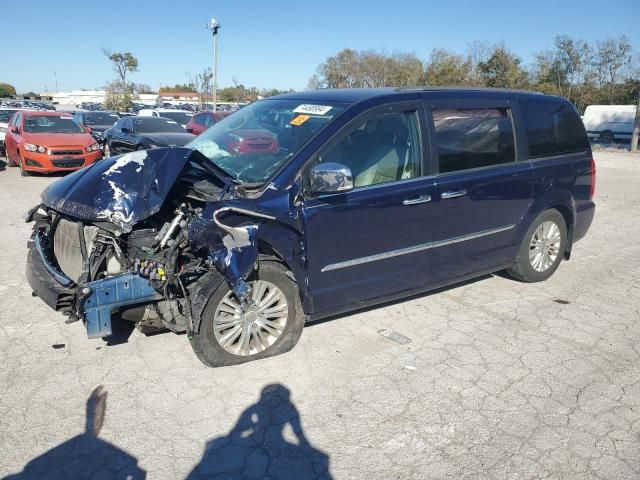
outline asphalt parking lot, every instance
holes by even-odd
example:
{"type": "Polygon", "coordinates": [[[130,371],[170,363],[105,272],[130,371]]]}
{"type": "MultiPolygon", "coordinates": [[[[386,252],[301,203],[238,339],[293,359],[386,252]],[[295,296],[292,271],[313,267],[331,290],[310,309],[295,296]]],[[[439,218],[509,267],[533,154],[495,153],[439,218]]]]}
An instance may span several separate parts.
{"type": "Polygon", "coordinates": [[[298,346],[286,355],[234,367],[209,370],[196,360],[186,337],[165,333],[147,337],[121,323],[116,336],[107,340],[88,340],[81,323],[65,325],[64,318],[33,297],[24,277],[25,248],[31,227],[20,219],[52,177],[21,177],[17,168],[0,169],[0,477],[16,473],[19,478],[77,478],[80,471],[88,478],[236,478],[432,479],[445,478],[592,478],[613,479],[640,478],[640,154],[597,152],[597,214],[588,236],[574,247],[573,257],[546,283],[526,285],[496,274],[445,290],[307,327],[298,346]],[[412,340],[402,345],[378,333],[385,328],[412,340]]]}

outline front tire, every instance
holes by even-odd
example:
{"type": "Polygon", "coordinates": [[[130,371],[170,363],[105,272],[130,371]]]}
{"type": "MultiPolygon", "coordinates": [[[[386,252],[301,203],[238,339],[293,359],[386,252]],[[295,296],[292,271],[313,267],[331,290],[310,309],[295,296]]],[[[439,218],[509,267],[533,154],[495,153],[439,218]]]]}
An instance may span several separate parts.
{"type": "Polygon", "coordinates": [[[24,165],[24,161],[18,152],[18,164],[20,171],[21,176],[24,177],[30,176],[30,172],[25,169],[24,165]]]}
{"type": "Polygon", "coordinates": [[[262,262],[258,271],[247,281],[253,288],[253,305],[247,309],[242,309],[225,281],[210,298],[203,312],[199,331],[193,334],[191,344],[195,354],[202,363],[210,367],[218,367],[239,364],[284,353],[292,349],[299,340],[304,326],[305,318],[300,301],[297,284],[290,278],[288,270],[281,263],[269,262],[262,262]]]}
{"type": "Polygon", "coordinates": [[[513,266],[507,270],[508,274],[518,280],[529,283],[544,281],[550,277],[558,267],[565,252],[567,240],[567,227],[563,216],[558,210],[549,209],[538,216],[528,230],[523,239],[513,266]]]}

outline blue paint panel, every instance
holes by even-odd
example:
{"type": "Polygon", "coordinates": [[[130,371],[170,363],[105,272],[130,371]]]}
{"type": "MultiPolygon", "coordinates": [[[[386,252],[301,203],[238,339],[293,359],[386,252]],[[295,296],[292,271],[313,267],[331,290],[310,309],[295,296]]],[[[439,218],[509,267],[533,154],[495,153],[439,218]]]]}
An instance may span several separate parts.
{"type": "Polygon", "coordinates": [[[112,331],[111,324],[111,314],[114,309],[123,306],[151,301],[157,298],[157,292],[150,284],[149,280],[134,274],[129,273],[88,283],[81,287],[82,296],[79,302],[81,316],[85,321],[88,338],[98,338],[110,335],[112,331]],[[86,294],[85,289],[90,289],[86,294]]]}

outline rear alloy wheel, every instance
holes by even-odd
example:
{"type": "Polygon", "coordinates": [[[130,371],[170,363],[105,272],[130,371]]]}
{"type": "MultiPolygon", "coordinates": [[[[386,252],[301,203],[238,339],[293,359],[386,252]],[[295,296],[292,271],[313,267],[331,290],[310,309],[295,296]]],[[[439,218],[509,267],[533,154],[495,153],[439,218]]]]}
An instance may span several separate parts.
{"type": "Polygon", "coordinates": [[[524,237],[513,266],[506,271],[513,277],[524,282],[536,282],[543,281],[550,277],[558,267],[566,248],[567,236],[567,227],[563,216],[558,210],[550,209],[539,215],[530,227],[524,237]]]}
{"type": "Polygon", "coordinates": [[[111,157],[111,151],[110,147],[109,142],[105,140],[103,148],[104,154],[104,158],[108,158],[111,157]]]}
{"type": "Polygon", "coordinates": [[[248,283],[252,288],[251,301],[242,306],[225,282],[214,293],[209,300],[203,312],[199,331],[194,333],[191,343],[196,356],[207,366],[214,367],[238,364],[287,352],[296,344],[302,333],[305,317],[303,313],[297,285],[290,277],[288,271],[283,265],[273,262],[262,262],[257,273],[249,279],[248,283]]]}

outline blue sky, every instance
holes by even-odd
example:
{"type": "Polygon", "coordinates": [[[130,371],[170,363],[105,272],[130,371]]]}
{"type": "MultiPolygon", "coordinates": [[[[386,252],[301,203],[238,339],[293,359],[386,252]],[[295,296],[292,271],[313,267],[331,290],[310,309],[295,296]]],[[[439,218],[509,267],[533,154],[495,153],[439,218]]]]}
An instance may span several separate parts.
{"type": "Polygon", "coordinates": [[[637,0],[618,0],[615,4],[601,1],[538,0],[534,2],[504,1],[458,1],[394,0],[389,2],[340,0],[304,1],[205,0],[173,1],[131,0],[123,1],[32,0],[15,4],[15,8],[2,7],[2,32],[4,46],[0,61],[0,80],[14,84],[19,92],[55,90],[55,71],[60,91],[82,88],[91,89],[102,86],[116,75],[101,52],[103,47],[118,51],[131,51],[140,61],[140,71],[132,75],[130,79],[156,87],[182,82],[211,64],[212,38],[204,24],[213,15],[221,22],[219,50],[219,85],[230,85],[234,76],[246,86],[304,89],[319,63],[344,48],[413,52],[425,60],[433,48],[445,48],[462,53],[471,41],[504,42],[527,63],[531,62],[533,53],[550,46],[556,34],[566,34],[592,42],[613,36],[628,35],[637,55],[640,50],[640,6],[637,0]]]}

